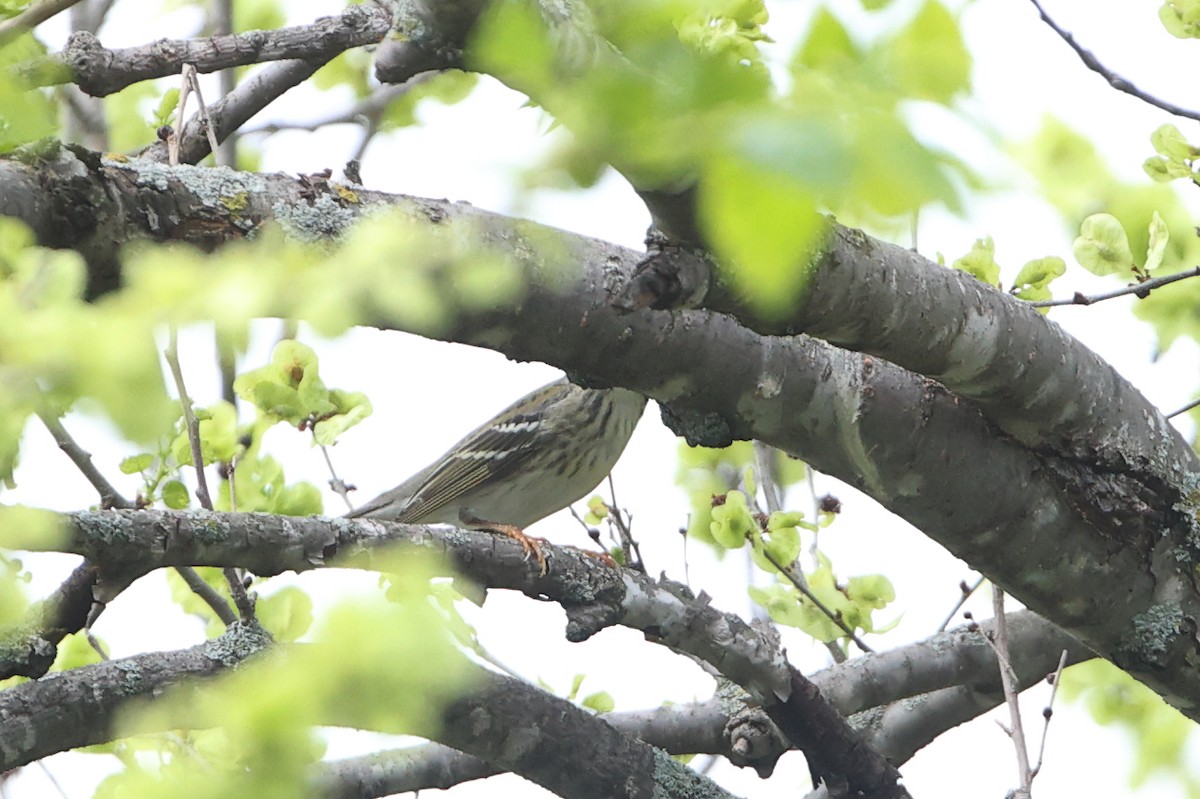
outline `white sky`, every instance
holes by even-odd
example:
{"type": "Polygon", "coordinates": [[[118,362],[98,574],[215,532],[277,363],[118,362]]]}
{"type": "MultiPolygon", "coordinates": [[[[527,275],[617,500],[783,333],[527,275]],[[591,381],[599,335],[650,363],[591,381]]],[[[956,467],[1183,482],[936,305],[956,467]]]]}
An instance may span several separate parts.
{"type": "MultiPolygon", "coordinates": [[[[512,399],[557,374],[543,365],[510,363],[496,353],[363,330],[334,343],[303,337],[320,352],[326,384],[369,393],[377,412],[333,450],[341,476],[360,486],[360,501],[396,484],[512,399]],[[397,367],[371,372],[363,362],[366,354],[397,367]]],[[[370,188],[461,200],[640,248],[647,218],[628,186],[611,174],[589,193],[518,192],[515,177],[552,144],[545,118],[512,93],[491,84],[459,106],[423,105],[421,126],[375,141],[361,171],[370,188]]],[[[971,116],[1013,138],[1034,133],[1048,111],[1089,132],[1122,178],[1139,180],[1151,130],[1172,120],[1188,135],[1189,127],[1109,88],[1039,21],[1032,4],[981,0],[966,7],[962,20],[976,64],[974,97],[963,106],[971,116]]],[[[583,645],[564,642],[559,608],[494,591],[482,612],[467,607],[486,646],[505,664],[566,691],[578,671],[589,675],[583,691],[610,690],[622,710],[708,697],[712,684],[696,667],[624,629],[608,630],[583,645]]],[[[821,477],[817,491],[838,494],[846,511],[821,542],[842,576],[883,571],[895,582],[899,600],[880,616],[901,619],[896,631],[878,642],[883,648],[928,636],[949,610],[969,569],[913,529],[837,481],[821,477]]],[[[927,255],[959,256],[980,236],[994,236],[999,260],[1014,272],[1026,259],[1054,253],[1070,259],[1070,240],[1051,208],[1026,192],[1033,185],[974,131],[940,117],[921,120],[922,130],[1015,191],[972,204],[965,220],[932,210],[921,219],[920,248],[927,255]]],[[[1161,32],[1151,3],[1079,2],[1047,2],[1048,11],[1108,65],[1146,90],[1185,105],[1198,67],[1195,43],[1175,41],[1161,32]]],[[[686,521],[686,500],[673,483],[675,444],[652,406],[615,473],[620,502],[632,511],[649,568],[682,580],[685,554],[676,531],[686,521]]],[[[1052,316],[1108,359],[1161,407],[1174,410],[1195,395],[1197,347],[1177,346],[1153,364],[1150,331],[1128,317],[1129,299],[1091,307],[1061,309],[1052,316]]],[[[1016,783],[1011,745],[992,720],[983,718],[945,736],[902,769],[916,797],[1001,796],[1016,783]]],[[[1079,707],[1058,706],[1037,793],[1045,795],[1125,795],[1131,757],[1123,734],[1097,727],[1079,707]]],[[[167,610],[148,615],[146,609],[164,601],[161,575],[151,575],[116,600],[96,627],[117,654],[190,645],[201,639],[200,627],[167,610]]],[[[96,498],[84,479],[71,474],[43,431],[31,424],[17,489],[3,499],[64,509],[87,506],[96,498]]],[[[281,133],[267,143],[264,171],[309,172],[340,167],[358,143],[358,130],[345,126],[316,133],[281,133]]],[[[708,591],[721,609],[748,613],[744,568],[735,556],[720,564],[695,544],[686,552],[692,585],[708,591]]],[[[790,755],[769,782],[721,763],[710,774],[741,795],[793,797],[809,778],[800,756],[790,755]]],[[[127,17],[105,30],[105,45],[122,46],[189,32],[192,16],[178,12],[165,21],[127,17]]],[[[268,440],[292,479],[327,480],[321,459],[302,436],[277,428],[268,440]]],[[[103,757],[66,755],[46,761],[70,797],[90,795],[87,785],[111,767],[103,757]]],[[[190,392],[201,403],[217,398],[207,337],[201,333],[182,338],[190,392]]],[[[374,590],[371,574],[323,572],[296,579],[325,605],[350,590],[374,590]]],[[[102,424],[71,418],[67,424],[113,478],[120,458],[102,424]]],[[[775,2],[770,32],[784,58],[812,4],[775,2]]],[[[454,797],[549,796],[510,775],[453,790],[454,797]]],[[[310,95],[294,90],[251,124],[273,119],[310,120],[314,106],[310,95]]],[[[538,524],[535,531],[558,543],[587,544],[574,520],[563,514],[538,524]]],[[[10,798],[46,796],[50,787],[43,772],[31,767],[6,786],[10,798]]],[[[806,670],[825,666],[827,654],[800,636],[788,634],[789,653],[806,670]]],[[[289,4],[295,23],[337,10],[338,3],[308,1],[289,4]]],[[[336,737],[330,753],[340,756],[372,748],[365,735],[336,737]]],[[[264,324],[248,362],[265,360],[276,327],[264,324]]],[[[1027,699],[1029,724],[1038,740],[1044,686],[1027,699]]],[[[1142,797],[1182,796],[1172,783],[1152,782],[1134,795],[1142,797]]],[[[1100,286],[1076,268],[1059,293],[1100,286]]],[[[38,572],[35,590],[50,590],[62,574],[38,572]]],[[[977,617],[991,615],[985,595],[974,602],[977,617]]],[[[805,510],[809,499],[797,491],[791,503],[805,510]]],[[[328,494],[327,512],[340,513],[337,497],[328,494]]],[[[137,482],[126,479],[119,485],[131,495],[137,482]]],[[[72,560],[51,558],[65,572],[72,560]]],[[[334,110],[326,98],[318,113],[334,110]]],[[[859,12],[865,26],[879,23],[859,12]]]]}

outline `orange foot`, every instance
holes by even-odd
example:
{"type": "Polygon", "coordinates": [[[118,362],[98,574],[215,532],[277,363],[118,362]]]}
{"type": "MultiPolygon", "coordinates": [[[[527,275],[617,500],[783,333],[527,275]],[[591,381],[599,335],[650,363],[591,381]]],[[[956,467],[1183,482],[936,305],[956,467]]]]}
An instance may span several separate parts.
{"type": "Polygon", "coordinates": [[[526,561],[532,555],[538,563],[541,575],[547,574],[548,570],[547,560],[540,545],[549,543],[546,539],[527,536],[519,527],[514,525],[489,522],[472,518],[469,522],[473,528],[484,530],[508,537],[520,543],[525,553],[526,561]]]}

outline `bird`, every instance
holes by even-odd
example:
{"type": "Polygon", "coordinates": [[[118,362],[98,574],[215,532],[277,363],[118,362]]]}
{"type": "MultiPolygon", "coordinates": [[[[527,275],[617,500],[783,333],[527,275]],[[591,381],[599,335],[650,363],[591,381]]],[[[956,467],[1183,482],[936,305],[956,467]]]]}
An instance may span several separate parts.
{"type": "Polygon", "coordinates": [[[546,573],[546,561],[536,540],[524,534],[523,528],[581,499],[610,473],[629,441],[646,405],[646,397],[624,388],[588,389],[574,384],[564,377],[532,391],[462,438],[443,455],[393,489],[383,493],[346,515],[350,518],[368,518],[416,524],[452,524],[490,531],[516,539],[546,573]]]}

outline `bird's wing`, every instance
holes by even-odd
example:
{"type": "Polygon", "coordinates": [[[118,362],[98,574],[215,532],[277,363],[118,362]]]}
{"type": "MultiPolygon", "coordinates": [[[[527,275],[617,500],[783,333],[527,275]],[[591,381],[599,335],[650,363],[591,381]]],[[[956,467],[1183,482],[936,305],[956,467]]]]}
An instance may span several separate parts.
{"type": "Polygon", "coordinates": [[[561,393],[561,384],[567,382],[564,378],[540,388],[518,400],[499,414],[469,434],[434,463],[396,488],[381,495],[352,513],[351,517],[382,516],[379,511],[392,506],[385,518],[408,523],[424,521],[490,478],[503,476],[522,468],[536,449],[534,444],[546,419],[545,404],[561,393]]]}
{"type": "Polygon", "coordinates": [[[503,422],[492,422],[475,431],[441,458],[436,467],[416,489],[398,520],[412,522],[437,512],[447,505],[464,496],[486,481],[503,478],[523,467],[537,449],[532,445],[538,434],[538,428],[543,422],[541,416],[516,413],[507,417],[503,422]]]}

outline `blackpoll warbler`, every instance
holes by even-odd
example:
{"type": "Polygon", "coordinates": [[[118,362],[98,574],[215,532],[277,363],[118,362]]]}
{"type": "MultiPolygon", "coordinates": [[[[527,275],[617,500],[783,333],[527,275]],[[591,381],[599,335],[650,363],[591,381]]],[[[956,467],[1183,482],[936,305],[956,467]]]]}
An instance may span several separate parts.
{"type": "Polygon", "coordinates": [[[463,438],[440,458],[395,488],[376,497],[348,515],[414,523],[446,523],[492,530],[517,539],[545,567],[544,559],[536,543],[520,530],[580,499],[607,476],[625,448],[644,409],[646,398],[623,388],[583,389],[562,378],[530,393],[463,438]]]}

